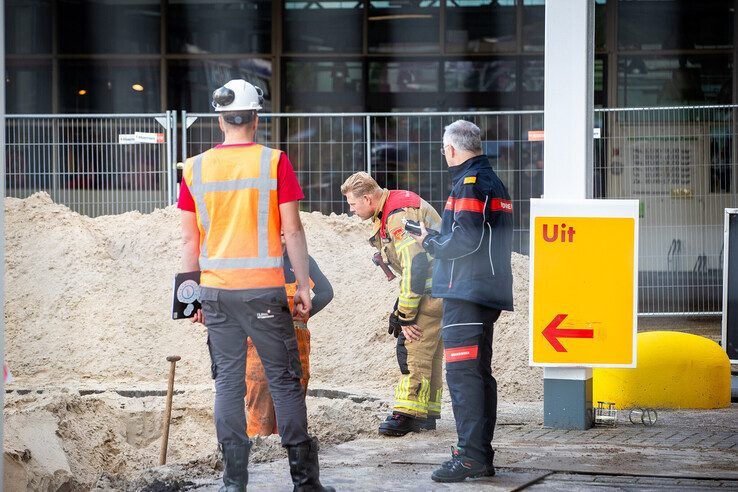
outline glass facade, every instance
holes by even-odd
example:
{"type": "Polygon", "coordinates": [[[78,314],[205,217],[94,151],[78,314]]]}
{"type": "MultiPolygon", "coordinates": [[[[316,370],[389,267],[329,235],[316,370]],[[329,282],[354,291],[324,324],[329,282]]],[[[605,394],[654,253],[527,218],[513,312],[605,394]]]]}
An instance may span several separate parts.
{"type": "Polygon", "coordinates": [[[361,112],[364,107],[364,92],[363,69],[362,63],[357,59],[343,59],[327,61],[317,59],[290,59],[285,61],[283,75],[285,82],[284,89],[283,110],[289,112],[307,112],[311,111],[328,112],[361,112]]]}
{"type": "Polygon", "coordinates": [[[169,61],[167,67],[168,78],[167,82],[168,108],[185,109],[190,112],[208,112],[212,110],[211,103],[211,95],[214,89],[235,78],[242,78],[261,88],[264,93],[264,111],[272,111],[272,92],[271,83],[272,73],[271,60],[259,58],[240,58],[238,59],[178,59],[169,61]]]}
{"type": "MultiPolygon", "coordinates": [[[[7,0],[6,7],[6,84],[9,112],[157,112],[167,110],[209,111],[209,93],[230,78],[241,76],[265,90],[268,110],[300,112],[539,109],[543,104],[545,0],[294,1],[233,0],[7,0]]],[[[734,102],[734,13],[738,0],[711,0],[688,2],[681,0],[595,0],[595,105],[605,107],[730,103],[734,102]]]]}
{"type": "Polygon", "coordinates": [[[5,49],[7,54],[19,55],[38,54],[52,54],[52,9],[51,0],[7,0],[5,4],[5,49]]]}
{"type": "Polygon", "coordinates": [[[217,2],[201,0],[172,0],[167,3],[167,51],[171,53],[194,54],[225,54],[248,53],[271,54],[271,34],[272,18],[271,1],[267,0],[242,1],[236,0],[222,0],[217,2]]]}
{"type": "Polygon", "coordinates": [[[656,57],[634,56],[620,57],[618,62],[618,84],[619,92],[618,99],[625,106],[633,107],[708,104],[730,104],[732,100],[732,55],[684,55],[682,56],[662,56],[656,57]]]}
{"type": "Polygon", "coordinates": [[[618,48],[629,50],[690,50],[733,49],[733,23],[735,2],[731,0],[703,0],[696,2],[677,0],[620,0],[618,7],[618,48]]]}
{"type": "Polygon", "coordinates": [[[363,45],[362,29],[365,9],[362,2],[329,1],[325,2],[301,2],[285,1],[283,14],[283,49],[285,53],[361,53],[363,45]]]}
{"type": "Polygon", "coordinates": [[[5,77],[6,89],[6,109],[7,113],[24,114],[32,113],[41,114],[52,113],[51,64],[48,60],[29,60],[23,61],[19,60],[6,63],[6,73],[5,77]]]}
{"type": "Polygon", "coordinates": [[[58,31],[57,47],[59,54],[154,54],[160,52],[160,40],[161,6],[159,0],[135,0],[130,2],[98,0],[58,0],[56,4],[58,19],[56,27],[58,31]]]}
{"type": "Polygon", "coordinates": [[[92,112],[109,113],[138,113],[155,112],[160,105],[158,88],[160,81],[159,66],[154,62],[121,60],[109,61],[91,61],[63,60],[59,66],[60,90],[60,113],[88,113],[92,112]]]}
{"type": "Polygon", "coordinates": [[[450,2],[446,4],[445,46],[448,53],[496,53],[513,52],[517,49],[516,20],[517,9],[515,0],[484,0],[480,1],[466,1],[450,2]]]}

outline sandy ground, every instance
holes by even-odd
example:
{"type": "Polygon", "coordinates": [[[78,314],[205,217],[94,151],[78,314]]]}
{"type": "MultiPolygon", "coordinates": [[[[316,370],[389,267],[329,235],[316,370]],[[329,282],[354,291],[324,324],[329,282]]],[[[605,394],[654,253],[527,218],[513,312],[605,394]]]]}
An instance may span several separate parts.
{"type": "MultiPolygon", "coordinates": [[[[212,482],[220,467],[212,422],[213,392],[203,326],[169,319],[172,279],[179,262],[179,212],[172,207],[149,214],[130,213],[91,219],[54,203],[42,192],[24,200],[6,198],[6,359],[15,377],[6,394],[4,458],[6,490],[172,490],[172,484],[203,480],[212,482]],[[169,467],[152,469],[158,459],[168,366],[165,357],[179,354],[168,459],[169,467]],[[168,488],[156,485],[164,474],[170,477],[168,488]]],[[[335,300],[309,323],[312,332],[311,389],[307,401],[311,432],[318,436],[332,459],[339,459],[342,448],[360,461],[362,445],[378,464],[407,450],[376,438],[376,427],[388,412],[397,373],[393,338],[386,333],[387,316],[397,294],[397,281],[390,283],[371,262],[373,252],[366,242],[367,226],[353,217],[302,213],[311,253],[334,286],[335,300]]],[[[513,254],[515,313],[503,313],[495,328],[494,369],[505,408],[500,419],[524,419],[525,425],[541,425],[542,370],[528,367],[528,258],[513,254]],[[537,408],[536,413],[518,413],[525,408],[537,408]]],[[[437,452],[438,441],[452,445],[453,431],[448,394],[445,390],[441,429],[433,435],[413,437],[423,454],[437,452]]],[[[285,481],[284,454],[275,437],[257,441],[252,455],[257,467],[280,467],[285,481]]],[[[670,328],[680,329],[680,321],[668,321],[670,328]]],[[[704,327],[706,336],[713,333],[714,324],[704,327]]],[[[340,478],[337,467],[333,467],[332,476],[340,478]]]]}
{"type": "MultiPolygon", "coordinates": [[[[212,424],[212,385],[203,326],[169,319],[172,279],[179,262],[179,211],[172,207],[149,214],[132,213],[94,218],[78,215],[41,193],[23,200],[6,198],[6,359],[15,377],[6,399],[5,475],[19,488],[56,489],[64,483],[76,491],[90,488],[101,475],[116,477],[152,466],[157,460],[168,365],[166,356],[181,355],[177,369],[175,405],[169,461],[212,471],[217,462],[212,424]]],[[[312,333],[311,388],[369,396],[370,400],[314,397],[308,399],[312,431],[328,444],[350,441],[375,432],[379,421],[386,413],[398,373],[393,340],[386,332],[387,317],[397,294],[397,280],[389,284],[380,270],[372,265],[366,225],[353,217],[303,213],[310,252],[334,286],[335,300],[309,323],[312,333]]],[[[516,312],[503,314],[495,328],[494,365],[502,399],[517,401],[541,399],[541,370],[527,367],[528,258],[514,254],[516,312]]],[[[255,452],[255,460],[270,460],[283,453],[274,440],[265,440],[255,452]]]]}

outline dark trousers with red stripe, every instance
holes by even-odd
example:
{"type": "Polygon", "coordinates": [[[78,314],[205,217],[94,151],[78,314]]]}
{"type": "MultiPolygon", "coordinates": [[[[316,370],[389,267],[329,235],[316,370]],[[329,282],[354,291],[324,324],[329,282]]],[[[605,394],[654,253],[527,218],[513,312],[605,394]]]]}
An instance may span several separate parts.
{"type": "Polygon", "coordinates": [[[457,446],[468,457],[483,463],[491,463],[495,454],[491,445],[495,428],[497,409],[497,383],[492,374],[491,366],[493,333],[493,327],[500,314],[500,310],[487,307],[475,303],[453,299],[444,299],[443,306],[442,337],[445,349],[447,383],[451,397],[458,438],[457,446]]]}

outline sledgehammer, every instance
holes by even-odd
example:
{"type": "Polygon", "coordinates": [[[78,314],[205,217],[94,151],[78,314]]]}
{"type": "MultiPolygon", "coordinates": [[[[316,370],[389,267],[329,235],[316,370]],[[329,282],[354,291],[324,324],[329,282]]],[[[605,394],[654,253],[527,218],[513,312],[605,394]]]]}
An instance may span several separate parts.
{"type": "Polygon", "coordinates": [[[376,266],[380,267],[386,276],[388,281],[393,281],[396,277],[389,267],[384,261],[382,257],[380,252],[376,252],[373,256],[372,261],[376,266]]]}
{"type": "Polygon", "coordinates": [[[162,432],[162,438],[159,462],[159,466],[166,464],[166,459],[167,453],[169,432],[171,413],[174,381],[176,362],[180,360],[181,356],[170,356],[165,359],[170,362],[170,366],[166,404],[162,432]]]}

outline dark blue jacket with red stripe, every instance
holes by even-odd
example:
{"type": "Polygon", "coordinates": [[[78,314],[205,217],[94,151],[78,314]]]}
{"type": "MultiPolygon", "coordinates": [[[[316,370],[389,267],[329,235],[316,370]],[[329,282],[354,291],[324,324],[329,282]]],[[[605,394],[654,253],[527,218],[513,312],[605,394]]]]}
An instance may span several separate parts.
{"type": "Polygon", "coordinates": [[[460,299],[502,310],[513,310],[511,260],[512,234],[512,202],[505,186],[493,170],[486,156],[482,155],[473,158],[460,165],[449,168],[452,180],[452,190],[445,207],[440,234],[427,236],[423,244],[427,252],[435,258],[432,293],[433,297],[460,299]]]}

